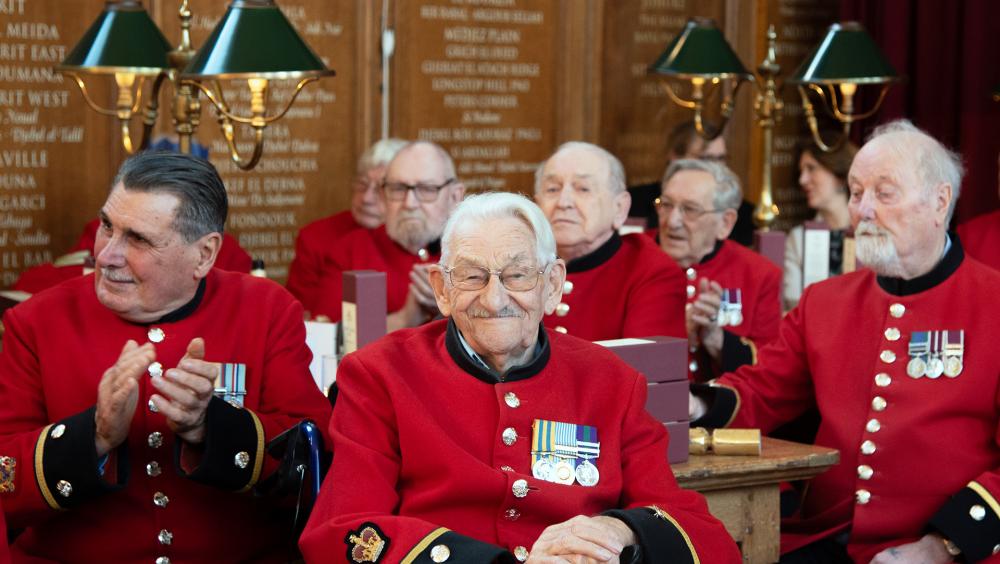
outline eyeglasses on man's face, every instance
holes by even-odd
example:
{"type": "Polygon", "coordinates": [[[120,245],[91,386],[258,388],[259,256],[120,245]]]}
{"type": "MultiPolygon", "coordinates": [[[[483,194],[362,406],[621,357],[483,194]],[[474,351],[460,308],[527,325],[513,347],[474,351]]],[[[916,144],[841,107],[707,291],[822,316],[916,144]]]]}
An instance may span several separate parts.
{"type": "Polygon", "coordinates": [[[522,265],[511,265],[499,270],[492,270],[478,266],[461,264],[456,266],[443,268],[451,283],[456,289],[473,291],[485,288],[488,284],[491,276],[496,275],[503,287],[510,291],[521,292],[533,290],[537,286],[539,278],[546,271],[532,266],[522,265]]]}
{"type": "Polygon", "coordinates": [[[438,185],[420,183],[413,185],[400,182],[385,182],[382,186],[383,191],[387,199],[391,201],[401,201],[405,200],[408,191],[412,190],[418,201],[428,203],[436,201],[441,190],[456,180],[455,178],[450,178],[438,185]]]}
{"type": "Polygon", "coordinates": [[[669,200],[661,198],[656,198],[654,204],[658,212],[665,216],[670,216],[674,209],[678,209],[683,219],[687,221],[694,221],[709,213],[722,213],[725,209],[704,209],[696,205],[687,203],[683,203],[679,205],[669,200]]]}

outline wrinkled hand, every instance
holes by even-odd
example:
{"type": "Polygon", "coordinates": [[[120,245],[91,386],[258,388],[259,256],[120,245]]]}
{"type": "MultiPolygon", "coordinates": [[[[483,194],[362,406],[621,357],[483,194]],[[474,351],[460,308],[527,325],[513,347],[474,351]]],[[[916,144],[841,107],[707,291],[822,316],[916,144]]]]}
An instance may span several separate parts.
{"type": "Polygon", "coordinates": [[[426,310],[436,315],[438,311],[436,298],[429,279],[429,269],[431,265],[420,263],[413,266],[409,274],[410,283],[409,288],[409,292],[414,295],[417,302],[426,310]]]}
{"type": "Polygon", "coordinates": [[[886,549],[879,553],[871,560],[871,564],[942,564],[952,562],[952,558],[947,552],[939,536],[932,534],[926,534],[918,541],[886,549]]]}
{"type": "Polygon", "coordinates": [[[717,282],[700,279],[697,297],[686,309],[686,323],[690,345],[694,346],[701,345],[713,359],[719,360],[723,342],[723,329],[717,324],[718,316],[722,301],[723,288],[717,282]]]}
{"type": "Polygon", "coordinates": [[[95,445],[98,457],[103,456],[121,444],[127,437],[131,421],[136,409],[138,398],[139,380],[156,357],[152,343],[146,343],[140,346],[133,340],[128,340],[124,346],[116,363],[105,371],[99,383],[95,417],[95,445]]]}
{"type": "Polygon", "coordinates": [[[634,532],[621,520],[605,516],[588,517],[580,515],[561,523],[549,526],[544,530],[531,548],[527,562],[531,564],[594,563],[618,563],[620,554],[624,548],[637,543],[634,532]]]}
{"type": "Polygon", "coordinates": [[[151,400],[159,411],[167,420],[168,427],[182,439],[190,444],[199,444],[204,441],[206,409],[214,393],[214,384],[221,368],[219,363],[206,362],[204,358],[205,352],[204,339],[195,337],[189,344],[186,353],[176,367],[165,371],[163,375],[152,378],[152,384],[161,394],[152,395],[151,400]]]}

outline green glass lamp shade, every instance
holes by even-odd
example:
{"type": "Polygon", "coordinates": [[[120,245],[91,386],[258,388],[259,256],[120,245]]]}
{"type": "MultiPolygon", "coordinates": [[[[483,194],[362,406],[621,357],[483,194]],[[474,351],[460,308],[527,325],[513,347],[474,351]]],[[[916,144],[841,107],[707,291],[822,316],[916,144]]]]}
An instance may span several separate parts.
{"type": "Polygon", "coordinates": [[[895,81],[899,78],[894,68],[885,58],[873,40],[861,24],[854,22],[845,22],[831,25],[823,39],[811,54],[803,62],[789,80],[799,83],[833,84],[846,83],[869,84],[880,84],[895,81]]]}
{"type": "Polygon", "coordinates": [[[691,18],[658,58],[649,68],[649,72],[685,78],[701,77],[709,79],[739,77],[746,79],[752,78],[713,21],[705,18],[691,18]]]}
{"type": "Polygon", "coordinates": [[[325,76],[334,74],[310,49],[272,0],[234,0],[222,19],[182,73],[183,78],[246,78],[295,79],[313,76],[325,76]]]}
{"type": "Polygon", "coordinates": [[[155,75],[169,68],[167,54],[172,48],[139,2],[134,1],[109,2],[101,13],[67,57],[56,69],[71,72],[104,73],[128,72],[143,75],[155,75]]]}

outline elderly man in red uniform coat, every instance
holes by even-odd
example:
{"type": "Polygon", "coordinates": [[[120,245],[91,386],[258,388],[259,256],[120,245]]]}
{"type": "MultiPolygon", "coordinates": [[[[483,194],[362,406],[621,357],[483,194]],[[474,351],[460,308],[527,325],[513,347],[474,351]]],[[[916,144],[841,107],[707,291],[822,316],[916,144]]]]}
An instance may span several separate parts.
{"type": "Polygon", "coordinates": [[[647,381],[601,346],[545,329],[540,320],[558,304],[566,271],[563,260],[556,258],[553,234],[539,208],[520,195],[498,193],[470,197],[459,206],[444,232],[442,261],[430,274],[440,309],[448,319],[393,334],[345,358],[337,375],[341,393],[330,425],[336,457],[300,544],[307,561],[316,562],[618,562],[738,562],[737,549],[721,524],[710,515],[700,494],[679,489],[666,461],[667,434],[644,410],[647,381]]]}
{"type": "Polygon", "coordinates": [[[213,268],[227,211],[226,190],[209,162],[179,153],[144,153],[130,158],[122,166],[100,214],[95,273],[60,284],[7,311],[3,319],[6,330],[0,368],[0,452],[10,459],[10,479],[0,490],[9,525],[24,529],[11,547],[16,559],[68,562],[134,562],[279,560],[289,558],[289,544],[272,502],[247,492],[277,466],[264,452],[266,441],[305,418],[326,422],[330,407],[311,379],[300,304],[275,282],[213,268]]]}
{"type": "Polygon", "coordinates": [[[453,161],[444,149],[430,142],[418,141],[409,144],[399,151],[388,167],[385,180],[379,192],[379,201],[384,211],[385,225],[373,230],[355,230],[340,240],[323,269],[315,314],[336,322],[341,319],[342,273],[351,270],[375,270],[387,273],[387,308],[390,313],[387,325],[389,330],[417,326],[437,315],[437,308],[428,277],[428,266],[439,257],[439,240],[450,212],[463,198],[465,187],[456,177],[453,161]]]}
{"type": "Polygon", "coordinates": [[[536,171],[535,200],[547,217],[555,234],[559,256],[567,262],[567,278],[561,302],[543,320],[547,327],[592,341],[599,340],[662,335],[684,337],[684,284],[682,272],[643,234],[620,236],[617,231],[627,218],[631,198],[626,190],[624,169],[618,159],[602,148],[588,143],[570,142],[561,146],[536,171]]]}
{"type": "Polygon", "coordinates": [[[664,175],[661,195],[655,202],[659,219],[659,230],[653,232],[661,248],[684,269],[687,280],[686,293],[689,305],[686,312],[688,337],[691,347],[689,370],[693,381],[706,381],[742,365],[755,363],[758,349],[776,337],[781,314],[780,294],[782,270],[760,255],[728,239],[737,217],[737,209],[743,200],[738,178],[725,165],[707,160],[682,159],[670,163],[664,175]]]}
{"type": "Polygon", "coordinates": [[[382,213],[378,201],[378,194],[385,177],[387,166],[401,148],[407,144],[405,140],[390,138],[379,140],[363,153],[358,162],[356,176],[352,184],[351,209],[312,222],[299,231],[296,241],[295,256],[290,266],[286,286],[289,291],[300,300],[307,312],[315,310],[324,264],[338,247],[343,236],[357,228],[374,229],[382,225],[382,213]]]}
{"type": "MultiPolygon", "coordinates": [[[[869,267],[812,285],[781,324],[778,340],[761,351],[759,364],[719,378],[717,387],[697,391],[712,404],[699,423],[760,427],[766,431],[815,405],[823,417],[815,443],[840,449],[841,463],[812,481],[799,514],[782,524],[784,562],[949,562],[953,560],[1000,562],[1000,443],[1000,348],[996,344],[1000,274],[965,255],[960,242],[945,231],[959,193],[962,170],[959,158],[905,120],[881,127],[859,152],[849,173],[850,207],[859,260],[869,267]]],[[[702,399],[692,398],[692,415],[697,416],[707,407],[702,399]]]]}

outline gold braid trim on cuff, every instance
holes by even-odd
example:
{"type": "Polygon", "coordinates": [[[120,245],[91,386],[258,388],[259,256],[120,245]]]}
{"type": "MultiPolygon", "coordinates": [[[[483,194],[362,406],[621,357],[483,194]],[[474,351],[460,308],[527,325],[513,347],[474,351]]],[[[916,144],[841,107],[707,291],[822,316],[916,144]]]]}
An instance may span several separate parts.
{"type": "Polygon", "coordinates": [[[998,518],[1000,520],[1000,504],[987,489],[975,481],[971,481],[967,486],[978,494],[992,509],[998,518]]]}
{"type": "Polygon", "coordinates": [[[401,564],[410,564],[439,537],[449,531],[449,529],[442,527],[436,529],[423,538],[418,544],[413,547],[405,557],[401,560],[401,564]]]}
{"type": "Polygon", "coordinates": [[[34,455],[34,468],[37,483],[42,496],[50,507],[57,510],[63,509],[58,503],[52,494],[46,482],[43,464],[44,456],[44,446],[50,430],[54,424],[49,424],[43,428],[36,443],[34,455]]]}
{"type": "Polygon", "coordinates": [[[676,528],[683,538],[691,554],[694,564],[700,564],[700,560],[688,535],[675,519],[666,512],[666,511],[655,505],[648,506],[648,508],[653,511],[656,516],[657,517],[669,523],[676,528]]]}
{"type": "Polygon", "coordinates": [[[265,447],[265,436],[263,427],[257,415],[252,410],[246,409],[247,413],[249,413],[253,421],[257,437],[257,441],[253,471],[249,483],[238,491],[241,493],[249,491],[258,481],[262,472],[265,447]]]}

